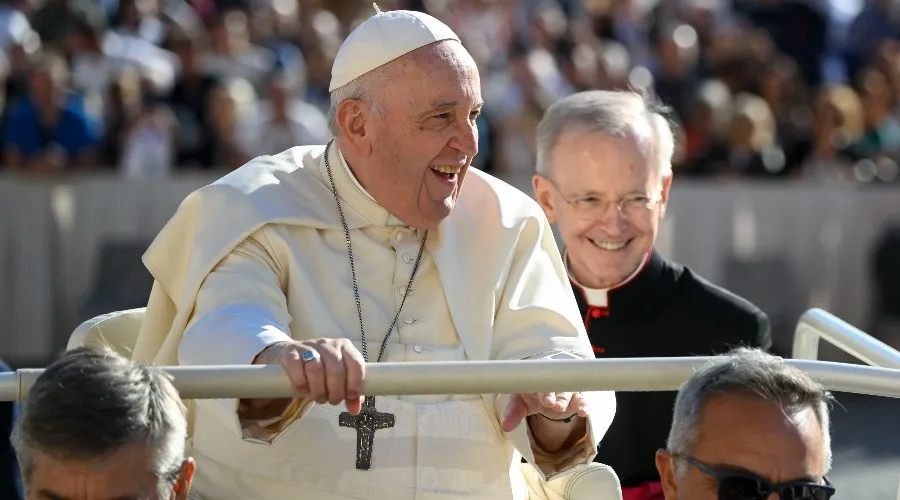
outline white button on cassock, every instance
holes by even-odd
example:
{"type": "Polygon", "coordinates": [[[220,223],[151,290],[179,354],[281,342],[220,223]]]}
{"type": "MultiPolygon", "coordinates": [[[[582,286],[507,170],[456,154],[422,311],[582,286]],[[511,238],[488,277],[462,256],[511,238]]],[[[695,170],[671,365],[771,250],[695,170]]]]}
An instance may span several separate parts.
{"type": "Polygon", "coordinates": [[[407,316],[404,320],[405,324],[413,324],[416,320],[417,319],[407,316]]]}
{"type": "Polygon", "coordinates": [[[423,349],[422,345],[416,344],[413,346],[413,350],[417,353],[421,353],[423,349]]]}
{"type": "Polygon", "coordinates": [[[409,264],[412,260],[412,259],[408,254],[404,254],[402,258],[405,263],[409,264]]]}

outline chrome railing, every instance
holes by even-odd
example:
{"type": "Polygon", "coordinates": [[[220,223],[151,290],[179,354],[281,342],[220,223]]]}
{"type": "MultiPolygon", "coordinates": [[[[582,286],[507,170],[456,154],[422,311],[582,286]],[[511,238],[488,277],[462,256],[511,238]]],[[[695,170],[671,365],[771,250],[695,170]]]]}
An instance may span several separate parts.
{"type": "MultiPolygon", "coordinates": [[[[639,358],[572,361],[517,361],[406,363],[381,363],[368,365],[363,393],[370,395],[461,394],[493,394],[558,391],[675,391],[696,369],[714,359],[701,357],[680,358],[639,358]]],[[[785,361],[805,371],[832,391],[900,398],[900,352],[825,311],[812,308],[801,316],[795,334],[792,359],[785,361]],[[818,345],[823,339],[872,366],[818,361],[818,345]]],[[[292,393],[283,370],[277,366],[216,366],[212,367],[163,367],[173,378],[174,384],[184,399],[248,398],[289,397],[292,393]]],[[[24,369],[13,373],[0,373],[0,401],[22,401],[43,370],[24,369]]]]}
{"type": "MultiPolygon", "coordinates": [[[[698,367],[713,359],[701,357],[678,358],[641,358],[564,361],[512,361],[413,363],[381,363],[368,365],[364,393],[370,395],[479,394],[560,391],[676,391],[698,367]]],[[[900,352],[881,342],[822,309],[811,309],[801,316],[794,339],[793,359],[786,361],[806,371],[833,391],[846,392],[900,398],[900,352]],[[819,340],[824,339],[872,366],[817,361],[819,340]]],[[[164,367],[173,377],[176,386],[184,399],[248,398],[286,397],[292,394],[281,367],[253,366],[202,367],[164,367]]],[[[42,370],[26,369],[0,375],[0,401],[22,401],[42,370]]]]}
{"type": "Polygon", "coordinates": [[[871,366],[900,369],[900,352],[835,316],[821,309],[814,308],[806,311],[801,317],[795,332],[792,356],[796,359],[817,360],[819,341],[823,339],[871,366]]]}
{"type": "MultiPolygon", "coordinates": [[[[871,366],[883,367],[896,369],[900,368],[900,352],[832,314],[820,309],[815,308],[807,311],[801,316],[795,332],[792,355],[795,359],[814,360],[818,358],[818,349],[820,340],[824,340],[871,366]]],[[[900,487],[898,487],[897,500],[900,500],[900,487]]]]}
{"type": "MultiPolygon", "coordinates": [[[[634,358],[626,359],[521,361],[381,363],[367,365],[363,393],[370,395],[461,394],[499,394],[562,391],[675,391],[700,366],[713,359],[705,357],[685,357],[681,358],[634,358]]],[[[215,366],[211,367],[166,367],[182,397],[188,399],[250,398],[288,397],[292,395],[286,376],[280,366],[215,366]]],[[[821,382],[831,390],[900,398],[900,370],[887,368],[809,360],[786,360],[821,382]]],[[[25,369],[12,373],[0,374],[0,401],[22,400],[43,370],[25,369]]]]}

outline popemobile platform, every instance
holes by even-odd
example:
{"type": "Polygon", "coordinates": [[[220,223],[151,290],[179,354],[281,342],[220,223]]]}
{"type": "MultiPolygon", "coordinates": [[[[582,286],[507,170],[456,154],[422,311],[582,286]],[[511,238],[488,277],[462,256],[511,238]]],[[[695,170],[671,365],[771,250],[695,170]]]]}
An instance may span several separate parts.
{"type": "MultiPolygon", "coordinates": [[[[687,358],[640,358],[573,361],[517,361],[414,363],[378,363],[369,365],[364,383],[366,395],[389,395],[515,393],[556,391],[676,391],[697,367],[711,358],[691,357],[687,358]]],[[[824,310],[811,308],[800,317],[794,334],[791,364],[807,372],[834,392],[900,399],[900,352],[824,310]],[[862,364],[817,361],[820,340],[826,341],[858,359],[862,364]]],[[[191,367],[166,367],[183,399],[252,398],[291,397],[292,393],[282,369],[277,366],[235,366],[191,367]]],[[[529,477],[533,491],[541,491],[545,500],[621,500],[622,492],[615,471],[603,464],[592,464],[588,467],[544,483],[537,477],[529,477]]],[[[126,355],[132,350],[145,310],[141,308],[104,314],[82,323],[70,337],[67,348],[105,344],[126,355]]],[[[0,401],[23,401],[42,369],[20,369],[15,372],[0,374],[0,401]]],[[[839,489],[835,498],[862,500],[900,499],[900,491],[887,497],[882,494],[873,495],[855,488],[839,489]]],[[[834,467],[840,469],[839,456],[834,467]]],[[[895,474],[900,479],[900,468],[895,474]]]]}

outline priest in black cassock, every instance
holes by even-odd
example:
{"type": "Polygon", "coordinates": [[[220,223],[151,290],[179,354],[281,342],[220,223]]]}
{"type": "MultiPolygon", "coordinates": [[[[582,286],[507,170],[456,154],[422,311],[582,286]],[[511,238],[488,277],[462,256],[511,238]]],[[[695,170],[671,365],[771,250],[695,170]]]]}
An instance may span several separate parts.
{"type": "MultiPolygon", "coordinates": [[[[636,93],[611,91],[587,91],[564,98],[549,108],[538,128],[537,172],[533,180],[535,195],[550,220],[557,226],[565,246],[565,261],[596,357],[671,357],[720,354],[737,345],[771,348],[770,324],[766,315],[751,303],[699,277],[688,268],[668,260],[654,248],[660,222],[664,218],[672,179],[671,159],[674,148],[673,132],[658,106],[636,93]]],[[[618,393],[617,415],[600,445],[596,461],[610,465],[620,477],[625,500],[663,500],[655,463],[655,451],[665,447],[676,392],[618,393]]]]}

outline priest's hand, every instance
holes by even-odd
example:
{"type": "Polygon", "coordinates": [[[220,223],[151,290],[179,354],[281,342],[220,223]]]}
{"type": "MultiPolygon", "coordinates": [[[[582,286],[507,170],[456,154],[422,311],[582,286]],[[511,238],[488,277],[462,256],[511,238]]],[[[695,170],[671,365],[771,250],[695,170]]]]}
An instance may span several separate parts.
{"type": "MultiPolygon", "coordinates": [[[[286,372],[292,387],[298,397],[309,398],[320,404],[328,403],[335,405],[345,402],[349,412],[355,416],[361,411],[362,401],[362,382],[365,372],[365,362],[363,357],[349,339],[314,339],[301,342],[297,341],[277,343],[270,346],[257,356],[253,364],[280,364],[286,372]]],[[[256,408],[279,406],[286,406],[289,401],[279,404],[274,400],[246,400],[247,407],[256,408]]]]}

